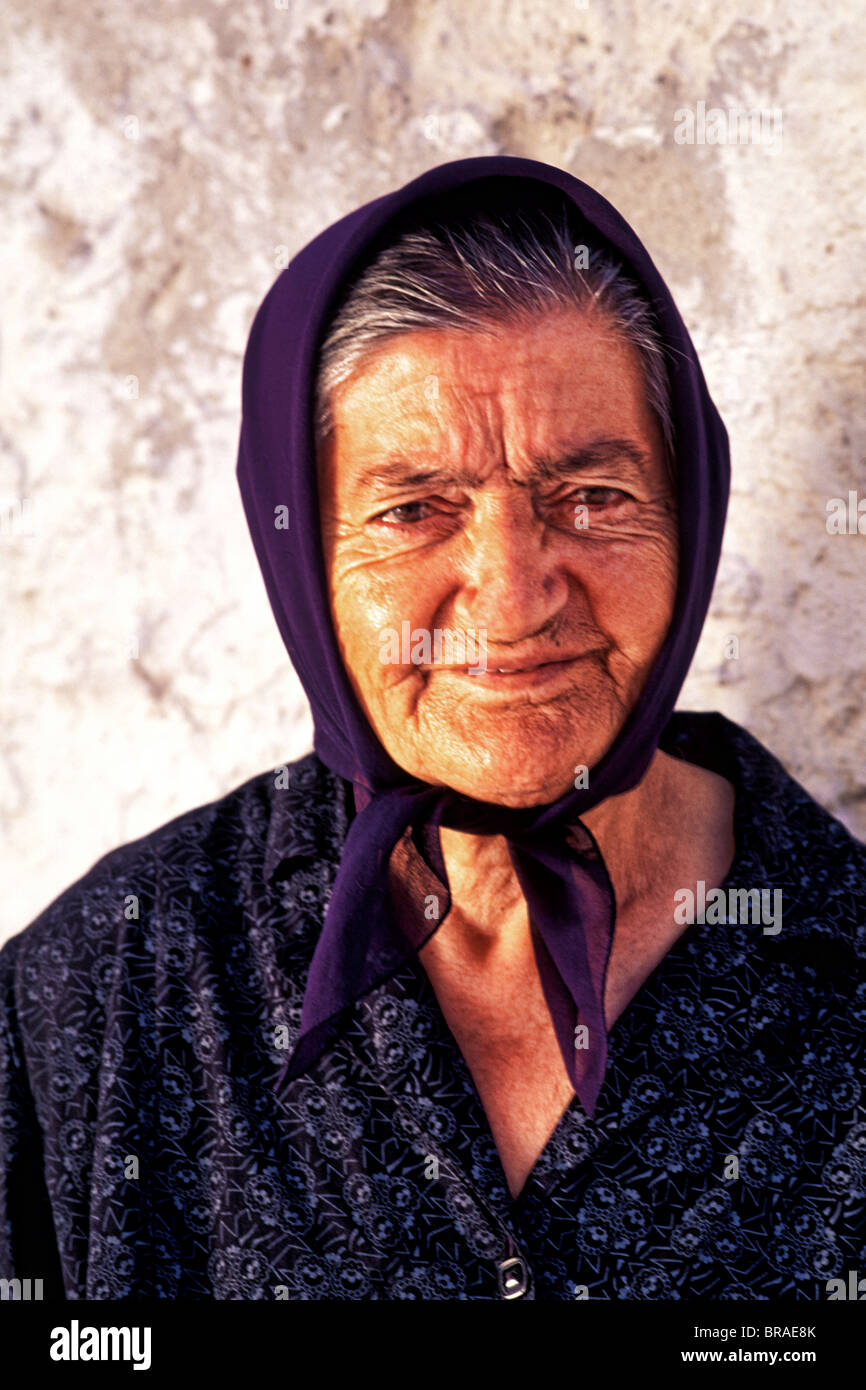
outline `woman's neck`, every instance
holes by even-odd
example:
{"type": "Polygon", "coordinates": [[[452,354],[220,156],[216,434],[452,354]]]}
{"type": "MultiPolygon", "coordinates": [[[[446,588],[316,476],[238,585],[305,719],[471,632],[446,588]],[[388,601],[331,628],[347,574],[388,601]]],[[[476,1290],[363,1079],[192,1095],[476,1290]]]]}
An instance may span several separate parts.
{"type": "MultiPolygon", "coordinates": [[[[733,855],[733,788],[724,778],[658,751],[638,787],[600,803],[581,818],[597,842],[615,888],[618,910],[653,895],[661,875],[667,876],[677,860],[689,864],[707,838],[718,845],[717,863],[729,863],[733,855]]],[[[464,932],[485,939],[525,931],[526,906],[504,836],[481,836],[440,826],[441,841],[454,907],[464,932]]]]}

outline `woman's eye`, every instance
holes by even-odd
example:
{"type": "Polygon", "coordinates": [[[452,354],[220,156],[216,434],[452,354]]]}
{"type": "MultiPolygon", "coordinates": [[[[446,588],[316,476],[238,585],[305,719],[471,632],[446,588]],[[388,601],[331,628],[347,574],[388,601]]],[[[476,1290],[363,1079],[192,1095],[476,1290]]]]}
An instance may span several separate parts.
{"type": "MultiPolygon", "coordinates": [[[[440,503],[439,510],[431,499],[420,499],[393,506],[373,518],[374,522],[393,527],[417,525],[433,518],[446,516],[450,510],[447,503],[440,503]]],[[[631,500],[630,494],[618,488],[599,485],[582,487],[567,495],[564,501],[594,509],[611,508],[631,500]]]]}
{"type": "Polygon", "coordinates": [[[573,493],[571,499],[575,502],[590,507],[601,507],[613,505],[628,500],[630,495],[620,489],[603,486],[589,486],[579,489],[573,493]]]}
{"type": "Polygon", "coordinates": [[[430,505],[423,501],[414,501],[403,504],[399,504],[378,515],[374,520],[388,524],[411,524],[426,518],[417,516],[417,509],[430,505]]]}

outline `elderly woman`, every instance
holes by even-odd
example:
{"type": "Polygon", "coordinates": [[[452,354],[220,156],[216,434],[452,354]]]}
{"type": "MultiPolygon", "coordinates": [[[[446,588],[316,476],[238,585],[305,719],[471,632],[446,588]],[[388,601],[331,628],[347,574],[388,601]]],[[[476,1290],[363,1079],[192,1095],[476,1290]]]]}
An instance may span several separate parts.
{"type": "Polygon", "coordinates": [[[264,299],[246,350],[238,480],[270,601],[313,710],[316,750],[106,856],[2,951],[4,1163],[0,1271],[75,1297],[584,1299],[823,1298],[862,1260],[864,951],[866,852],[750,735],[718,715],[673,713],[707,610],[720,549],[728,487],[727,441],[687,333],[648,253],[608,203],[569,174],[529,160],[485,157],[446,164],[341,219],[301,251],[264,299]]]}

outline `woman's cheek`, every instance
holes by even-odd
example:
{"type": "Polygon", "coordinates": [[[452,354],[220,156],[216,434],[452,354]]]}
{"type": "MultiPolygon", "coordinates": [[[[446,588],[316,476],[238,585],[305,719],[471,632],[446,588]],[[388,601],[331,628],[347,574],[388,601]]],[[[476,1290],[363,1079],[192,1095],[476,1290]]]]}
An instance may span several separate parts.
{"type": "Polygon", "coordinates": [[[654,648],[667,631],[672,617],[676,591],[676,551],[662,539],[655,539],[637,544],[606,547],[597,557],[597,562],[585,567],[579,578],[586,590],[597,623],[619,646],[633,650],[654,648]]]}
{"type": "Polygon", "coordinates": [[[401,643],[403,622],[409,622],[410,631],[431,626],[433,609],[426,599],[419,581],[411,582],[391,576],[385,583],[368,567],[339,583],[335,596],[335,609],[341,647],[352,672],[363,684],[368,693],[391,684],[394,676],[393,666],[382,658],[382,654],[394,650],[394,642],[401,643]]]}

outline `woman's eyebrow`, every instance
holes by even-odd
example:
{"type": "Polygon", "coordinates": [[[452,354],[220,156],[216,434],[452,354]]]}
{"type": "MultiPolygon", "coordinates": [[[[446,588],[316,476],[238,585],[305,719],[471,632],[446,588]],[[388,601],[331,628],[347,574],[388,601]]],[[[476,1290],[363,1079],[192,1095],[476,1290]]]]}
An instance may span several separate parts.
{"type": "MultiPolygon", "coordinates": [[[[594,467],[604,466],[625,468],[624,472],[646,474],[650,469],[650,460],[647,451],[633,440],[609,437],[601,437],[552,456],[539,455],[532,459],[532,476],[517,483],[524,486],[538,480],[548,482],[565,478],[594,467]]],[[[480,487],[484,478],[476,472],[459,467],[453,468],[447,466],[413,467],[410,460],[403,456],[375,463],[358,477],[356,487],[360,490],[383,490],[389,487],[455,486],[480,487]]]]}
{"type": "Polygon", "coordinates": [[[648,474],[651,465],[648,451],[632,439],[600,437],[573,449],[567,449],[553,457],[538,456],[533,461],[533,475],[545,481],[553,481],[594,467],[605,466],[619,469],[627,474],[648,474]]]}

